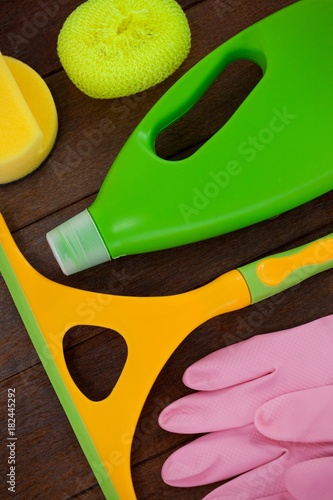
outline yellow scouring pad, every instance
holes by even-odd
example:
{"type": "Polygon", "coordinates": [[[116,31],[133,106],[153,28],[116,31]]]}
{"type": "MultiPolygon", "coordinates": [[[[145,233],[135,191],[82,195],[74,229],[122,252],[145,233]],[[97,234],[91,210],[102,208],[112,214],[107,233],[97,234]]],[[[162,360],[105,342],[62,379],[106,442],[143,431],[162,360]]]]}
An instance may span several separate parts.
{"type": "Polygon", "coordinates": [[[0,147],[0,184],[10,183],[27,175],[41,165],[53,147],[57,134],[58,124],[57,113],[53,98],[46,84],[39,74],[26,64],[9,56],[3,56],[0,52],[0,128],[1,132],[0,147]]]}
{"type": "Polygon", "coordinates": [[[88,0],[75,9],[66,20],[58,36],[58,55],[64,69],[71,80],[82,92],[93,98],[114,98],[135,94],[163,81],[179,67],[189,53],[191,40],[190,28],[184,12],[175,0],[88,0]]]}

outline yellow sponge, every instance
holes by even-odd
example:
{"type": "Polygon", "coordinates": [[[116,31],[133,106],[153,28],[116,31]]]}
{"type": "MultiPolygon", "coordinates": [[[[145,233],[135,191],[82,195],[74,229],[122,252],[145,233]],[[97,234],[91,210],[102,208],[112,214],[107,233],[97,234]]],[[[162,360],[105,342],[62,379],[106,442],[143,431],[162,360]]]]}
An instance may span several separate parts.
{"type": "Polygon", "coordinates": [[[177,69],[189,53],[191,36],[187,18],[176,0],[88,0],[71,13],[64,23],[58,38],[58,54],[64,69],[74,84],[88,96],[96,98],[112,98],[130,95],[144,90],[164,80],[177,69]]]}
{"type": "Polygon", "coordinates": [[[49,153],[55,141],[57,130],[57,114],[54,102],[51,94],[43,79],[30,67],[18,60],[4,56],[0,52],[0,128],[1,132],[0,153],[0,184],[10,183],[21,178],[30,173],[42,163],[49,153]]]}

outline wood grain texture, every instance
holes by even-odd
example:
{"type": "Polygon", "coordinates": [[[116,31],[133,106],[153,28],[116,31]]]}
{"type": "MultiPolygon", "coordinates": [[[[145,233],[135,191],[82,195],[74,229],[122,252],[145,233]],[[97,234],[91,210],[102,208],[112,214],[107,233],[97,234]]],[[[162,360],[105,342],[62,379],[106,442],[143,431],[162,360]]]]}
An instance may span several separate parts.
{"type": "MultiPolygon", "coordinates": [[[[254,1],[238,0],[183,0],[179,2],[186,12],[192,32],[192,47],[190,55],[176,73],[159,85],[138,95],[110,101],[90,99],[75,88],[62,69],[56,53],[57,36],[66,17],[81,2],[77,0],[2,0],[0,4],[0,45],[2,52],[28,63],[44,77],[54,97],[59,115],[59,133],[54,149],[42,167],[31,176],[14,184],[0,187],[0,209],[20,249],[35,268],[50,279],[78,288],[117,294],[145,296],[175,294],[201,286],[227,271],[266,255],[302,244],[333,231],[333,192],[279,216],[247,228],[203,242],[149,254],[126,257],[70,277],[64,277],[55,261],[45,240],[45,233],[91,204],[110,166],[133,129],[156,101],[181,75],[212,50],[244,28],[293,2],[288,0],[254,1]]],[[[9,498],[6,488],[6,409],[8,388],[15,387],[17,394],[17,499],[69,499],[100,500],[103,496],[44,371],[2,279],[0,285],[1,336],[0,341],[0,457],[0,498],[9,498]]],[[[262,333],[292,327],[332,313],[333,273],[331,269],[277,296],[243,310],[212,319],[199,327],[182,343],[164,367],[154,385],[144,407],[137,428],[132,451],[132,473],[138,500],[180,499],[197,500],[211,490],[211,486],[189,489],[170,488],[161,481],[160,472],[164,459],[175,449],[191,437],[162,432],[157,423],[158,413],[170,402],[188,392],[180,380],[185,368],[212,351],[262,333]]],[[[158,144],[160,154],[171,159],[190,154],[223,124],[260,78],[257,67],[237,65],[221,76],[189,115],[162,134],[158,144]]],[[[78,328],[66,337],[65,352],[73,377],[83,392],[97,399],[107,393],[119,374],[124,360],[124,345],[116,333],[103,330],[78,328]]]]}

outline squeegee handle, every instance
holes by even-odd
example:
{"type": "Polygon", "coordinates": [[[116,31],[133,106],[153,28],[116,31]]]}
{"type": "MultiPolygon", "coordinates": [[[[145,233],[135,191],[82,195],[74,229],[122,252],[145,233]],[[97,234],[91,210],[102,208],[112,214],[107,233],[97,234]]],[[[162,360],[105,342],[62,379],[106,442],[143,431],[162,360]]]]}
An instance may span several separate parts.
{"type": "Polygon", "coordinates": [[[299,283],[308,278],[328,269],[333,268],[333,233],[324,237],[295,249],[264,258],[257,261],[241,267],[238,269],[246,280],[251,294],[251,302],[254,303],[276,294],[299,283]]]}

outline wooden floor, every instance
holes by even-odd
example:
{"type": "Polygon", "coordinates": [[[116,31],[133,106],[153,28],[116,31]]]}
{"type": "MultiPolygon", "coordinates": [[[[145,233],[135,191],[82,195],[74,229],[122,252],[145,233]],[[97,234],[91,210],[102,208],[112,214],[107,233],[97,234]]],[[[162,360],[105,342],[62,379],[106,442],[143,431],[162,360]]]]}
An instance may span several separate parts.
{"type": "MultiPolygon", "coordinates": [[[[198,287],[227,271],[271,253],[299,245],[333,231],[333,192],[329,193],[289,212],[251,227],[207,241],[170,250],[124,258],[69,277],[63,275],[53,257],[45,240],[45,233],[91,204],[111,164],[134,128],[159,97],[187,70],[213,49],[246,27],[293,2],[289,0],[181,0],[192,31],[192,49],[189,56],[177,72],[163,83],[136,96],[106,101],[93,100],[81,93],[70,81],[62,69],[56,53],[56,39],[63,22],[81,0],[0,0],[0,47],[2,52],[28,63],[44,77],[54,97],[59,116],[59,133],[54,150],[43,166],[31,176],[12,185],[0,187],[0,209],[20,249],[35,268],[49,278],[74,287],[117,294],[145,296],[174,294],[198,287]],[[99,133],[99,144],[84,148],[81,141],[99,133]],[[110,129],[102,128],[106,122],[110,129]]],[[[16,388],[17,438],[16,499],[99,499],[103,496],[36,354],[2,278],[0,284],[1,333],[0,340],[0,457],[0,498],[10,498],[6,483],[7,463],[6,434],[8,388],[16,388]]],[[[167,456],[188,438],[167,433],[158,428],[157,419],[159,413],[169,402],[187,393],[181,381],[182,373],[188,365],[210,352],[254,335],[298,325],[332,313],[333,273],[331,269],[287,291],[274,300],[267,300],[257,305],[213,319],[196,329],[177,350],[162,371],[149,396],[137,427],[132,456],[132,474],[138,500],[181,499],[199,500],[212,486],[178,489],[163,485],[159,471],[167,456]]],[[[256,67],[238,64],[220,78],[188,120],[182,121],[160,137],[158,147],[161,155],[169,159],[189,154],[219,128],[260,78],[256,67]]],[[[115,382],[125,351],[123,343],[115,333],[81,327],[69,332],[66,339],[66,359],[74,379],[85,394],[94,399],[104,397],[115,382]]]]}

